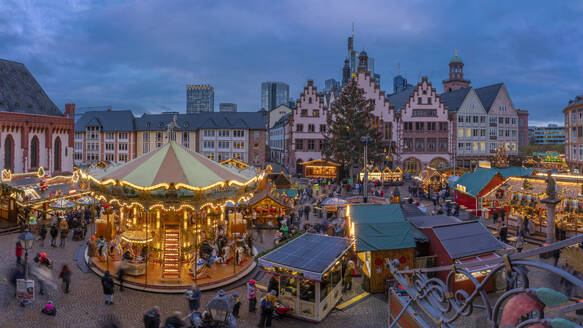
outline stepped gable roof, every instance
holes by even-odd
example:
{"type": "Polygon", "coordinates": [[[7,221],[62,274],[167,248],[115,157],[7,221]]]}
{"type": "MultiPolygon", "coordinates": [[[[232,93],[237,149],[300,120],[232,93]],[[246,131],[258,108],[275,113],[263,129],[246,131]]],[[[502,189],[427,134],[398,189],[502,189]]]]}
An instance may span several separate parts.
{"type": "Polygon", "coordinates": [[[24,64],[8,60],[0,59],[0,111],[9,112],[55,116],[63,117],[63,114],[48,96],[24,64]]]}
{"type": "Polygon", "coordinates": [[[397,92],[399,93],[394,93],[388,96],[389,101],[390,105],[394,106],[395,112],[400,112],[401,110],[409,100],[416,88],[416,86],[410,85],[408,85],[404,90],[397,92]]]}
{"type": "Polygon", "coordinates": [[[457,112],[459,109],[465,98],[471,89],[471,87],[466,87],[468,88],[464,88],[449,92],[440,94],[439,96],[441,100],[447,108],[449,112],[457,112]]]}
{"type": "Polygon", "coordinates": [[[241,183],[247,182],[249,178],[230,168],[219,164],[205,157],[198,153],[192,152],[173,141],[172,141],[153,151],[139,157],[120,166],[105,170],[103,175],[97,178],[103,181],[110,179],[115,179],[122,180],[141,187],[150,187],[165,183],[185,184],[194,187],[203,188],[219,182],[230,181],[237,181],[241,183]]]}
{"type": "Polygon", "coordinates": [[[88,126],[99,126],[102,131],[118,132],[133,131],[136,126],[136,120],[130,110],[109,110],[105,111],[92,111],[84,113],[75,124],[75,132],[85,132],[88,126]]]}
{"type": "Polygon", "coordinates": [[[503,83],[499,83],[491,85],[475,89],[476,92],[486,111],[489,112],[495,99],[498,94],[500,89],[503,85],[503,83]]]}

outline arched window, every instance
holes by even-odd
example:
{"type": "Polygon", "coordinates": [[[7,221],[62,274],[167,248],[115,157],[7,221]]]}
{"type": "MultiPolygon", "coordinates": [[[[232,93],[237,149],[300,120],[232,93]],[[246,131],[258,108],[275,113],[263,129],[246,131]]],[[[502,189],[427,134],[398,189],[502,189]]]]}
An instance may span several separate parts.
{"type": "Polygon", "coordinates": [[[39,167],[39,141],[37,136],[33,136],[31,143],[30,152],[30,167],[35,169],[39,167]]]}
{"type": "Polygon", "coordinates": [[[9,135],[5,138],[4,145],[4,169],[9,170],[14,173],[14,142],[11,135],[9,135]]]}
{"type": "Polygon", "coordinates": [[[58,137],[55,139],[54,148],[54,166],[53,171],[61,171],[61,142],[60,137],[58,137]]]}

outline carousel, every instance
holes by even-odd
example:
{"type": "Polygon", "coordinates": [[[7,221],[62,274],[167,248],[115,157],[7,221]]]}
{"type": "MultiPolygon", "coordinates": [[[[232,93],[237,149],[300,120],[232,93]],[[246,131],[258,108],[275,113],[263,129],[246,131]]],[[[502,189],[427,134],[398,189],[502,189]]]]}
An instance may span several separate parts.
{"type": "Polygon", "coordinates": [[[129,287],[160,292],[180,292],[195,282],[203,289],[210,289],[235,281],[252,270],[255,265],[252,258],[253,250],[247,242],[245,227],[235,219],[242,216],[237,211],[239,204],[247,201],[251,198],[264,174],[246,175],[235,169],[218,164],[171,141],[163,146],[120,166],[94,169],[81,173],[81,178],[88,186],[94,197],[100,200],[104,205],[96,222],[96,233],[92,238],[87,256],[94,265],[90,267],[99,274],[107,270],[113,273],[123,269],[129,287]]]}

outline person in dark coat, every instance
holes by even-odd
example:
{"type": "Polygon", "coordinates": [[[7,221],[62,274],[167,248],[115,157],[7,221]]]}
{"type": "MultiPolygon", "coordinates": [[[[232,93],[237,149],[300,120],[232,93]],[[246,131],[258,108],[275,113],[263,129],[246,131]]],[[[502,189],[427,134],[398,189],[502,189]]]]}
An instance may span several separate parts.
{"type": "Polygon", "coordinates": [[[271,277],[268,284],[268,292],[275,291],[275,296],[278,296],[279,292],[279,284],[275,276],[271,276],[271,277]]]}
{"type": "Polygon", "coordinates": [[[186,325],[184,321],[179,318],[182,316],[181,312],[177,311],[175,311],[172,316],[166,319],[164,326],[164,328],[179,328],[186,327],[186,325]]]}
{"type": "Polygon", "coordinates": [[[125,275],[126,275],[125,269],[123,263],[122,266],[121,264],[117,273],[120,287],[120,291],[124,291],[123,283],[125,275]]]}
{"type": "Polygon", "coordinates": [[[195,284],[193,284],[185,293],[184,295],[187,299],[189,304],[189,308],[191,312],[196,311],[198,311],[200,307],[201,291],[199,287],[195,284]]]}
{"type": "Polygon", "coordinates": [[[160,315],[160,311],[158,306],[154,306],[153,308],[145,313],[143,319],[145,328],[159,328],[161,322],[160,315]]]}
{"type": "Polygon", "coordinates": [[[45,224],[41,224],[40,227],[39,232],[41,244],[41,247],[44,247],[44,242],[46,238],[48,232],[47,227],[45,224]]]}
{"type": "Polygon", "coordinates": [[[51,245],[52,247],[56,247],[56,239],[58,235],[59,230],[55,224],[53,224],[50,229],[51,241],[51,245]]]}
{"type": "Polygon", "coordinates": [[[105,271],[105,273],[101,280],[102,285],[104,294],[105,304],[113,305],[114,284],[112,276],[111,276],[109,271],[105,271]]]}
{"type": "Polygon", "coordinates": [[[70,285],[72,272],[71,271],[69,267],[65,264],[64,264],[59,275],[59,278],[61,278],[64,284],[64,289],[65,293],[69,293],[69,289],[70,285]]]}

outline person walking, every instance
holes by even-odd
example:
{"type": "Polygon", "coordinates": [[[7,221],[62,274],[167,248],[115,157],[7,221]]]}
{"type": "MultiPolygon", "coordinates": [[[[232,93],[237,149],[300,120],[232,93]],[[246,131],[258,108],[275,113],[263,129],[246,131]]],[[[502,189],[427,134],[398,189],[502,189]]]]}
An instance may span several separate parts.
{"type": "Polygon", "coordinates": [[[516,238],[516,245],[515,243],[516,248],[519,253],[522,252],[523,246],[524,248],[524,243],[525,243],[524,239],[522,235],[522,233],[519,233],[516,238]]]}
{"type": "Polygon", "coordinates": [[[255,285],[255,283],[256,283],[254,279],[250,279],[249,283],[247,285],[247,295],[249,303],[249,312],[256,312],[256,297],[257,289],[255,285]]]}
{"type": "Polygon", "coordinates": [[[121,265],[120,265],[117,273],[120,287],[120,292],[123,292],[124,290],[123,284],[124,278],[126,274],[125,269],[123,261],[121,265]]]}
{"type": "Polygon", "coordinates": [[[105,273],[101,280],[102,285],[104,294],[105,304],[113,305],[114,283],[109,271],[105,271],[105,273]]]}
{"type": "Polygon", "coordinates": [[[184,294],[187,299],[189,304],[189,308],[191,312],[196,311],[198,311],[200,307],[201,291],[199,287],[195,284],[193,284],[184,294]]]}
{"type": "Polygon", "coordinates": [[[275,295],[275,291],[271,291],[271,292],[263,297],[261,301],[261,313],[260,320],[257,326],[261,328],[266,327],[271,327],[272,318],[273,316],[274,306],[278,298],[275,295]]]}
{"type": "Polygon", "coordinates": [[[352,284],[352,271],[354,267],[354,262],[352,261],[348,261],[348,263],[344,273],[344,277],[343,284],[344,284],[343,291],[344,292],[347,290],[351,290],[352,284]]]}
{"type": "Polygon", "coordinates": [[[241,303],[240,300],[239,296],[237,293],[233,293],[232,296],[234,303],[234,305],[232,310],[232,314],[235,318],[239,318],[239,312],[241,303]]]}
{"type": "Polygon", "coordinates": [[[153,308],[145,313],[143,319],[145,328],[159,328],[160,326],[161,321],[160,316],[160,310],[158,306],[154,306],[153,308]]]}
{"type": "Polygon", "coordinates": [[[21,263],[22,265],[23,248],[19,240],[18,242],[17,240],[15,248],[16,263],[20,265],[21,263]]]}
{"type": "Polygon", "coordinates": [[[60,247],[63,248],[66,246],[66,240],[68,236],[69,230],[69,226],[66,220],[62,220],[60,224],[60,247]]]}
{"type": "Polygon", "coordinates": [[[64,291],[65,293],[69,293],[69,289],[70,285],[72,272],[68,266],[69,265],[64,264],[60,272],[59,277],[62,281],[64,285],[64,291]]]}
{"type": "Polygon", "coordinates": [[[48,233],[46,223],[45,225],[44,223],[40,225],[39,231],[40,241],[41,247],[44,247],[44,242],[46,238],[47,234],[48,233]]]}
{"type": "Polygon", "coordinates": [[[58,235],[59,231],[56,225],[54,224],[52,224],[50,229],[51,241],[51,245],[52,247],[56,247],[56,239],[58,235]]]}
{"type": "Polygon", "coordinates": [[[186,326],[185,322],[181,319],[182,315],[182,313],[178,311],[175,311],[172,316],[166,319],[164,326],[164,328],[179,328],[186,327],[186,326]]]}

